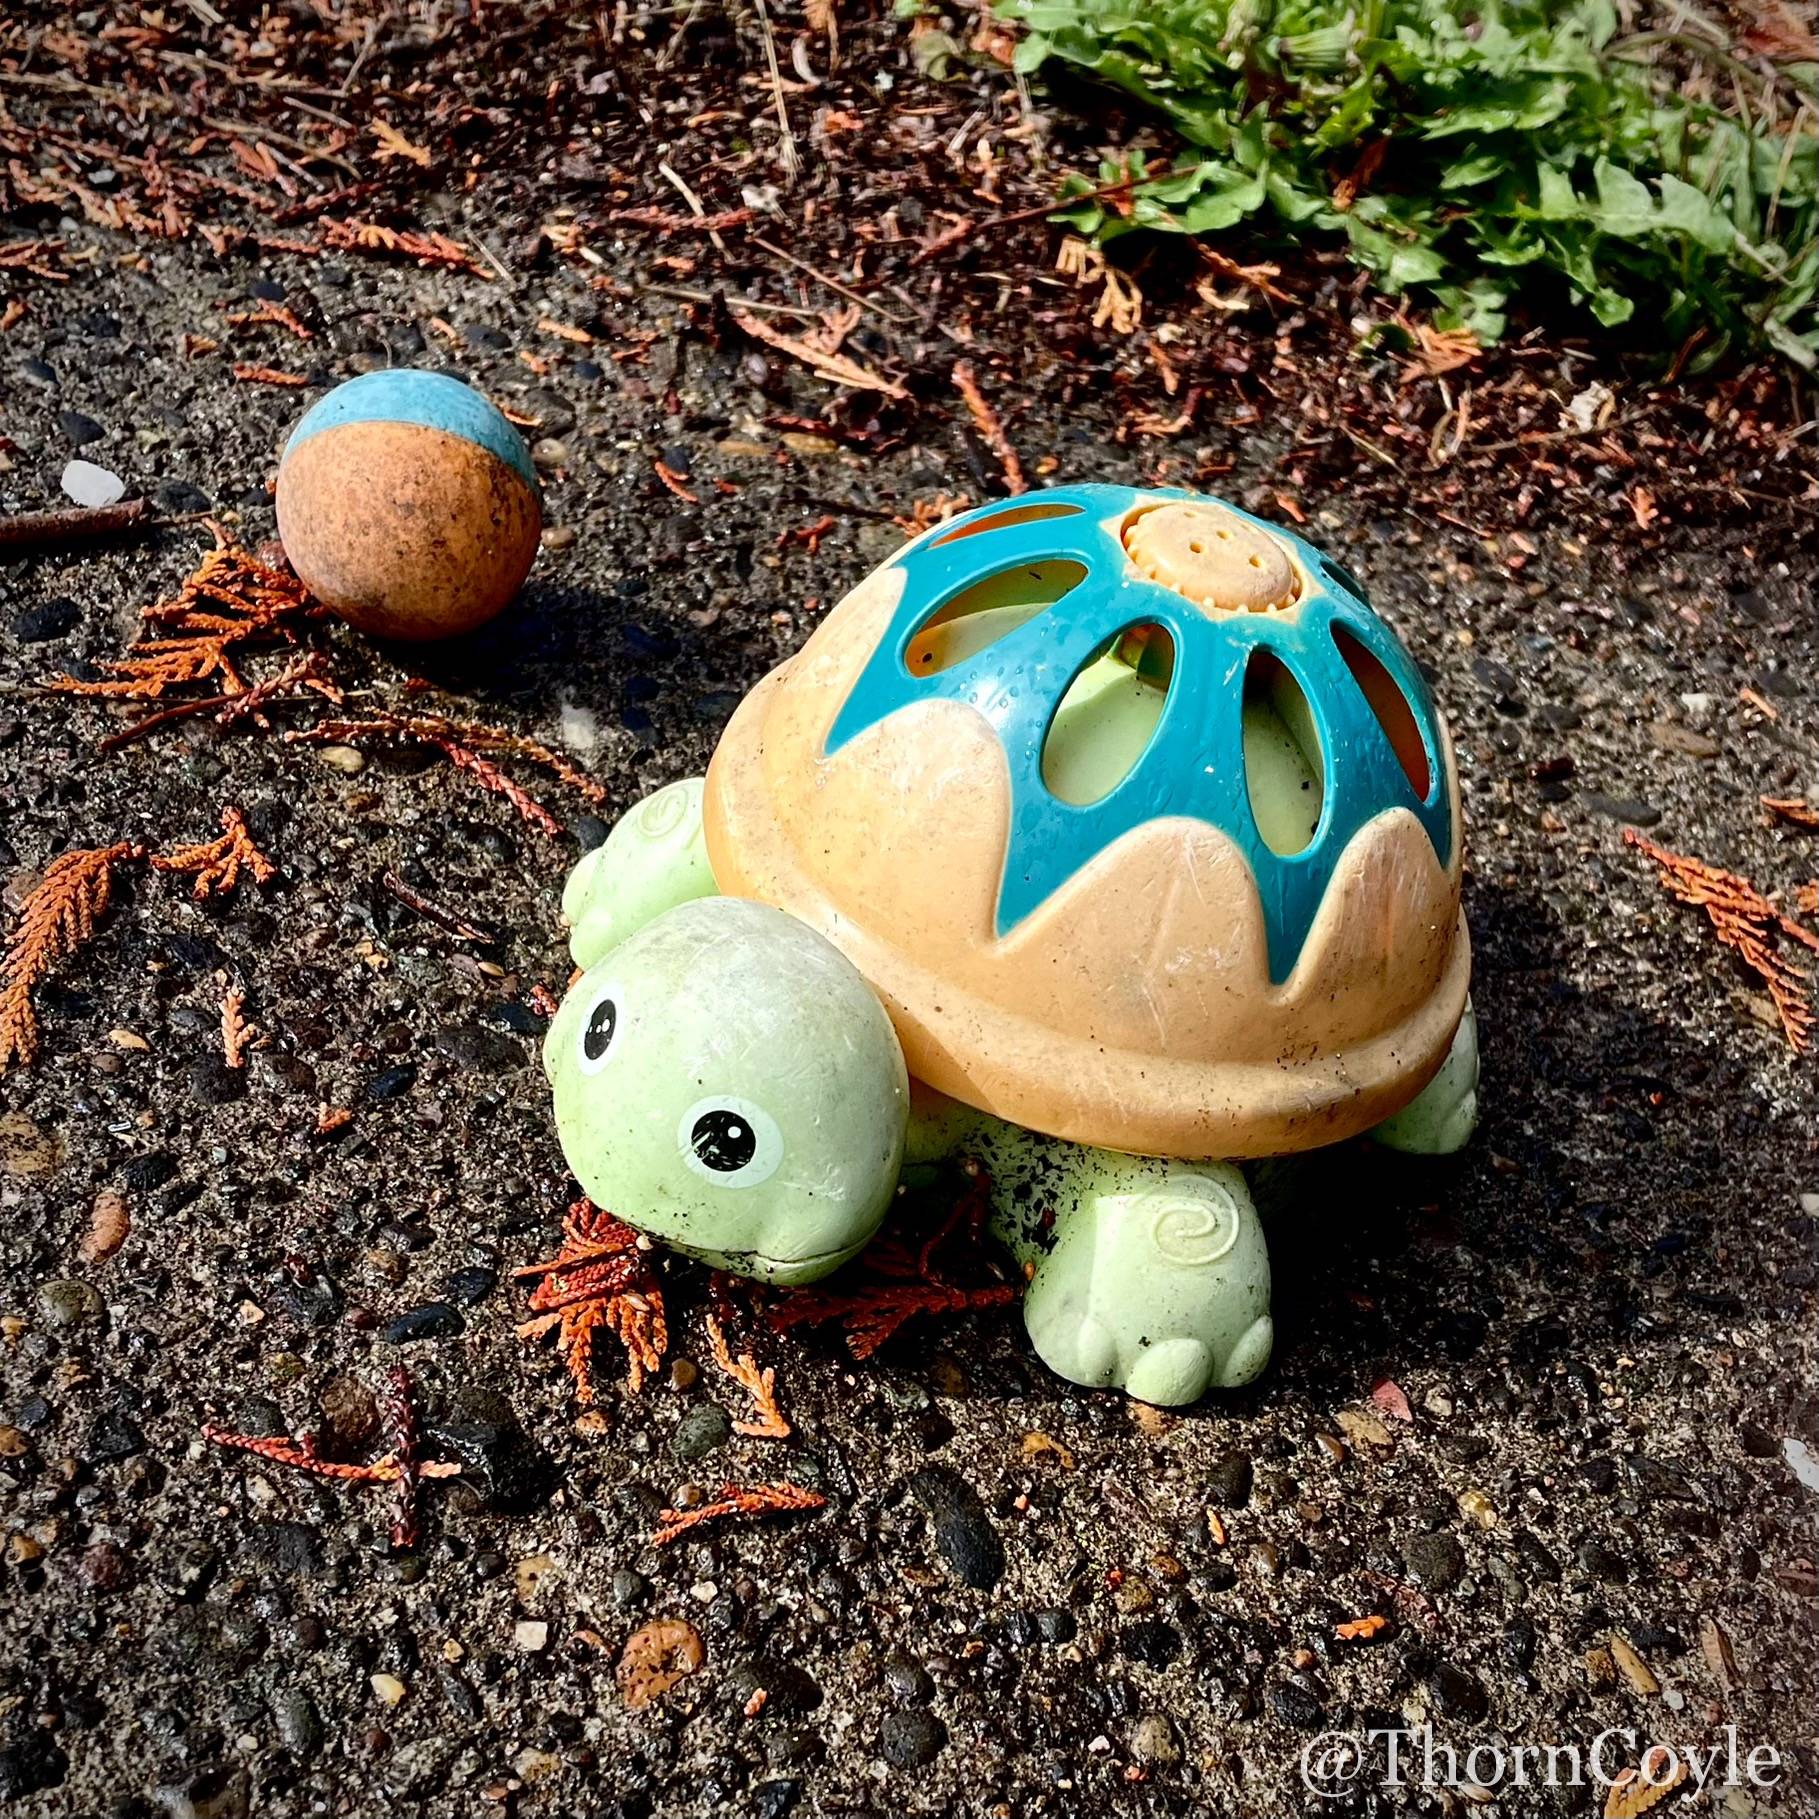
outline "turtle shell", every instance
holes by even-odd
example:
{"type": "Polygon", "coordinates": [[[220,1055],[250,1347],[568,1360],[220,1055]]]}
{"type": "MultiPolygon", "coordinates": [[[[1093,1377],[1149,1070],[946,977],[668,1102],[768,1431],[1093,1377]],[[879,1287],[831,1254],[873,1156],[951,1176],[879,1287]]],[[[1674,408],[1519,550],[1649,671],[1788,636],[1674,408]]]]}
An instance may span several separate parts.
{"type": "Polygon", "coordinates": [[[1345,570],[1300,539],[1217,501],[1190,494],[1083,485],[983,508],[925,533],[858,585],[736,711],[710,765],[704,805],[707,848],[721,889],[788,909],[838,944],[874,986],[896,1025],[912,1075],[965,1102],[1053,1136],[1144,1154],[1236,1158],[1298,1151],[1363,1131],[1410,1101],[1443,1061],[1466,1002],[1470,948],[1460,908],[1461,820],[1452,745],[1418,668],[1345,570]]]}

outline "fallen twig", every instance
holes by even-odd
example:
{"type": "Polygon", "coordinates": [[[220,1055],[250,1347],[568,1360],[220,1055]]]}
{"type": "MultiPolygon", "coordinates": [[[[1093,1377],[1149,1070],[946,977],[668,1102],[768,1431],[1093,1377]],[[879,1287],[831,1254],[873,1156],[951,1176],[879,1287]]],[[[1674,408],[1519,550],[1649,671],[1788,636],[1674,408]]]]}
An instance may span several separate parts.
{"type": "Polygon", "coordinates": [[[1778,821],[1805,829],[1819,830],[1819,807],[1801,796],[1778,798],[1766,796],[1759,797],[1760,805],[1771,821],[1778,821]]]}
{"type": "Polygon", "coordinates": [[[980,390],[970,362],[963,360],[955,363],[951,375],[952,383],[965,402],[979,432],[999,460],[1008,492],[1016,496],[1028,489],[1019,457],[1004,430],[1001,418],[980,390]]]}
{"type": "Polygon", "coordinates": [[[222,834],[214,840],[179,847],[169,855],[153,855],[150,862],[154,870],[194,875],[194,894],[198,899],[229,894],[236,886],[243,868],[258,884],[265,884],[277,875],[277,868],[256,846],[241,810],[231,805],[221,811],[222,834]]]}
{"type": "Polygon", "coordinates": [[[320,651],[308,651],[265,680],[238,693],[225,693],[172,703],[98,742],[98,751],[113,751],[172,721],[198,715],[213,715],[219,726],[231,726],[248,719],[267,731],[271,727],[264,710],[274,706],[303,704],[315,697],[341,706],[343,693],[327,674],[320,651]],[[283,692],[294,686],[302,691],[294,695],[283,692]]]}
{"type": "Polygon", "coordinates": [[[464,918],[414,891],[394,870],[387,868],[380,880],[388,892],[409,909],[459,939],[485,946],[497,945],[499,940],[497,933],[464,918]]]}
{"type": "Polygon", "coordinates": [[[414,260],[421,266],[460,270],[489,281],[491,275],[463,245],[441,234],[406,232],[359,220],[338,220],[324,217],[320,223],[326,245],[339,249],[391,255],[414,260]]]}
{"type": "Polygon", "coordinates": [[[756,217],[752,208],[738,208],[711,215],[686,215],[655,207],[632,207],[609,211],[605,218],[608,223],[646,227],[665,234],[693,232],[708,233],[742,227],[756,217]]]}
{"type": "Polygon", "coordinates": [[[1047,203],[979,219],[963,221],[930,240],[912,258],[911,265],[919,265],[980,233],[1044,218],[1084,204],[1129,194],[1138,182],[1165,183],[1178,176],[1187,175],[1197,167],[1192,163],[1156,174],[1133,173],[1105,186],[1058,197],[1047,203]]]}
{"type": "Polygon", "coordinates": [[[43,686],[54,692],[113,699],[159,699],[172,688],[218,678],[223,692],[234,696],[248,692],[231,655],[250,641],[295,640],[299,624],[321,613],[294,576],[268,566],[227,541],[217,526],[217,543],[172,599],[146,607],[141,614],[142,627],[165,635],[141,639],[125,657],[100,666],[110,673],[96,681],[80,680],[66,675],[50,678],[43,686]]]}
{"type": "Polygon", "coordinates": [[[0,974],[0,1075],[14,1064],[30,1065],[42,1046],[32,993],[58,964],[89,941],[111,898],[116,864],[140,857],[143,850],[134,842],[120,842],[108,847],[67,852],[54,861],[24,905],[0,974]]]}
{"type": "Polygon", "coordinates": [[[540,1278],[529,1303],[535,1317],[518,1325],[519,1336],[530,1340],[555,1329],[565,1363],[575,1383],[577,1400],[586,1406],[595,1400],[591,1352],[598,1331],[615,1332],[628,1354],[628,1391],[636,1395],[667,1349],[668,1330],[663,1295],[649,1261],[632,1229],[583,1197],[570,1207],[563,1224],[563,1243],[555,1259],[514,1270],[515,1278],[540,1278]]]}
{"type": "Polygon", "coordinates": [[[909,396],[903,385],[864,368],[846,355],[817,348],[806,340],[788,335],[771,327],[747,311],[729,306],[730,317],[743,333],[798,360],[829,382],[857,389],[875,390],[890,398],[900,400],[909,396]]]}
{"type": "Polygon", "coordinates": [[[1632,828],[1624,829],[1624,840],[1647,854],[1659,866],[1664,886],[1680,901],[1703,908],[1720,943],[1735,952],[1764,983],[1789,1044],[1796,1054],[1808,1054],[1819,1019],[1812,1002],[1809,972],[1796,967],[1771,944],[1779,934],[1819,953],[1819,935],[1782,913],[1745,878],[1660,847],[1632,828]]]}
{"type": "Polygon", "coordinates": [[[711,1356],[719,1369],[748,1392],[756,1408],[758,1418],[734,1421],[735,1432],[751,1437],[787,1438],[792,1430],[777,1401],[775,1391],[775,1371],[773,1367],[760,1368],[750,1353],[732,1354],[720,1321],[709,1314],[706,1324],[711,1356]]]}
{"type": "Polygon", "coordinates": [[[248,1022],[244,1016],[245,993],[237,986],[227,982],[225,973],[216,976],[223,987],[220,1022],[224,1064],[231,1070],[244,1068],[246,1051],[261,1034],[257,1026],[248,1022]]]}
{"type": "Polygon", "coordinates": [[[258,383],[284,388],[301,388],[310,383],[305,375],[293,373],[254,363],[236,362],[231,369],[232,376],[237,382],[258,383]]]}
{"type": "Polygon", "coordinates": [[[394,1510],[390,1537],[397,1548],[411,1548],[418,1538],[417,1487],[420,1481],[451,1478],[460,1474],[460,1463],[417,1458],[418,1425],[410,1377],[402,1366],[394,1366],[381,1404],[391,1426],[392,1446],[382,1457],[365,1463],[347,1464],[322,1458],[315,1436],[299,1438],[253,1436],[227,1430],[209,1422],[202,1429],[203,1437],[214,1445],[245,1452],[328,1479],[393,1486],[394,1510]]]}
{"type": "Polygon", "coordinates": [[[861,1361],[870,1357],[913,1317],[971,1312],[1007,1305],[1018,1297],[1019,1286],[999,1280],[965,1285],[950,1281],[935,1258],[956,1236],[963,1236],[968,1258],[982,1258],[981,1238],[990,1195],[989,1177],[977,1165],[967,1164],[968,1184],[934,1232],[912,1248],[902,1236],[887,1236],[875,1241],[864,1255],[863,1273],[854,1287],[838,1290],[812,1286],[787,1295],[766,1310],[766,1320],[775,1331],[836,1321],[845,1329],[852,1354],[861,1361]]]}
{"type": "Polygon", "coordinates": [[[699,1525],[734,1517],[748,1518],[776,1512],[809,1510],[825,1506],[826,1498],[820,1493],[786,1482],[751,1485],[729,1483],[723,1485],[720,1499],[689,1510],[666,1508],[659,1514],[663,1526],[651,1537],[652,1546],[664,1546],[699,1525]]]}
{"type": "Polygon", "coordinates": [[[15,551],[75,545],[150,526],[148,502],[141,497],[102,507],[72,507],[0,517],[0,550],[15,551]]]}
{"type": "Polygon", "coordinates": [[[347,744],[367,739],[400,739],[430,746],[442,753],[456,769],[469,775],[485,789],[506,799],[524,820],[548,836],[559,837],[564,830],[553,814],[506,774],[472,742],[458,737],[457,723],[445,721],[438,716],[402,716],[383,711],[364,721],[333,720],[283,734],[287,743],[347,744]]]}

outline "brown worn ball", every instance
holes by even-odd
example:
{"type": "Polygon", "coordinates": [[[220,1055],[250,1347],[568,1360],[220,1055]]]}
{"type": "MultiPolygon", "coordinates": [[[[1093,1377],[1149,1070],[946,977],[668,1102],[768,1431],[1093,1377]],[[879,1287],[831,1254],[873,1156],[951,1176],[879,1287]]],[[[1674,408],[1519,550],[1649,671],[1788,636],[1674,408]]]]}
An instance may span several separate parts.
{"type": "Polygon", "coordinates": [[[520,438],[488,399],[444,375],[402,370],[368,374],[329,393],[297,425],[281,463],[275,499],[280,535],[292,567],[311,593],[362,631],[381,638],[424,640],[465,633],[495,615],[517,594],[538,548],[542,517],[533,468],[520,438]]]}

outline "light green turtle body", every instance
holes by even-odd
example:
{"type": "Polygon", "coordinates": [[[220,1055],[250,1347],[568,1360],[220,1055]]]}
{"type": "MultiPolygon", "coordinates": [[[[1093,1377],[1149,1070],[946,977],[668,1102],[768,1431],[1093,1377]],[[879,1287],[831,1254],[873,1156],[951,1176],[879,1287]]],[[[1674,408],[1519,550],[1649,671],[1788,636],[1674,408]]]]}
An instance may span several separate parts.
{"type": "MultiPolygon", "coordinates": [[[[990,1183],[990,1231],[1028,1272],[1024,1319],[1035,1351],[1059,1374],[1082,1385],[1117,1385],[1143,1401],[1176,1406],[1256,1378],[1271,1353],[1270,1268],[1264,1233],[1243,1174],[1229,1162],[1156,1159],[1048,1139],[911,1084],[891,1020],[865,979],[829,941],[780,909],[717,895],[701,827],[702,779],[663,788],[630,811],[572,873],[562,898],[579,978],[550,1026],[543,1051],[565,1157],[594,1201],[668,1247],[734,1273],[789,1286],[817,1280],[856,1256],[882,1223],[905,1164],[976,1159],[990,1183]]],[[[1388,1146],[1422,1154],[1458,1149],[1476,1122],[1477,1039],[1469,1007],[1444,1067],[1421,1095],[1374,1134],[1388,1146]]]]}

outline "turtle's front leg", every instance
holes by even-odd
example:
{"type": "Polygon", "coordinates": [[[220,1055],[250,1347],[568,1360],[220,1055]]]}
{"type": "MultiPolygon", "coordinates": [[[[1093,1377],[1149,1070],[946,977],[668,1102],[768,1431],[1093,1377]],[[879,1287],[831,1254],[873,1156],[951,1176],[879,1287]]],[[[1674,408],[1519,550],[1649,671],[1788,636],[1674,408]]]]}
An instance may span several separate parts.
{"type": "Polygon", "coordinates": [[[1055,1201],[1054,1246],[1039,1260],[1025,1296],[1025,1320],[1033,1345],[1049,1366],[1076,1383],[1119,1385],[1142,1401],[1171,1406],[1194,1402],[1210,1387],[1234,1388],[1260,1375],[1271,1351],[1270,1268],[1263,1232],[1241,1174],[1228,1164],[1164,1162],[1069,1146],[1059,1172],[1066,1185],[1055,1201]]]}
{"type": "Polygon", "coordinates": [[[570,928],[570,950],[576,965],[585,970],[647,923],[678,904],[718,893],[702,834],[703,779],[696,777],[672,783],[638,802],[617,821],[604,843],[576,864],[563,890],[562,909],[570,928]]]}
{"type": "Polygon", "coordinates": [[[1211,1387],[1237,1387],[1261,1374],[1272,1347],[1269,1262],[1263,1232],[1241,1173],[1231,1165],[1142,1158],[1056,1141],[918,1095],[911,1154],[947,1149],[976,1156],[993,1179],[990,1230],[1026,1267],[1033,1266],[1023,1308],[1033,1347],[1052,1370],[1078,1384],[1121,1387],[1140,1400],[1162,1405],[1190,1404],[1211,1387]]]}

